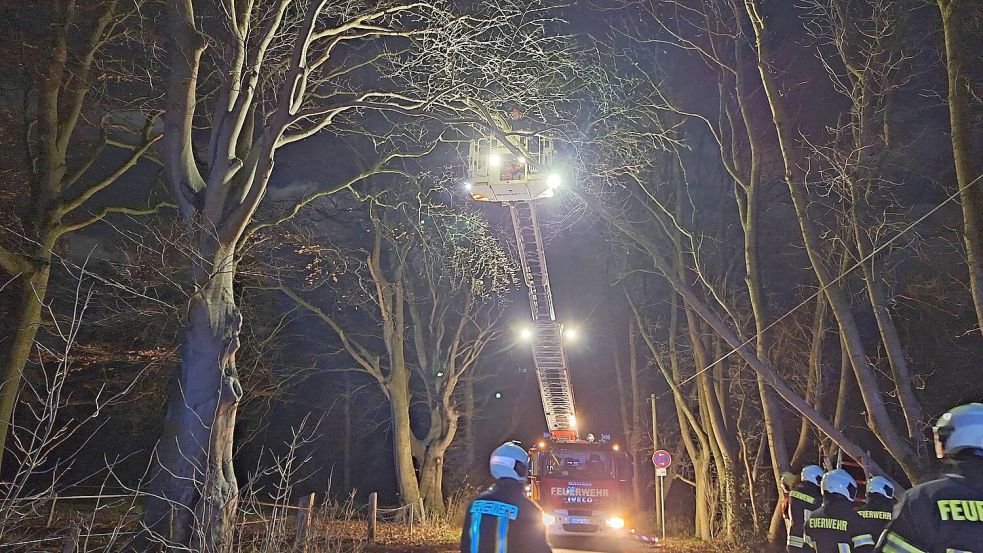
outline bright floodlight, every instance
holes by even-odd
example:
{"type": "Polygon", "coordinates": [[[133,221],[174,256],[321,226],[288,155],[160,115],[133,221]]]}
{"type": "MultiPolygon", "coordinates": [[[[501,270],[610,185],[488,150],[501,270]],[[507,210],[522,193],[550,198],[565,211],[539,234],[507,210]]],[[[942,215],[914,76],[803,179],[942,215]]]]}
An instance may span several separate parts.
{"type": "Polygon", "coordinates": [[[579,338],[579,334],[576,328],[565,328],[563,332],[563,337],[570,341],[575,341],[579,338]]]}
{"type": "Polygon", "coordinates": [[[577,426],[577,421],[575,416],[571,416],[570,419],[570,423],[572,427],[576,428],[577,426]]]}
{"type": "Polygon", "coordinates": [[[502,393],[500,392],[496,392],[494,395],[495,398],[497,399],[501,399],[502,397],[502,393]]]}
{"type": "Polygon", "coordinates": [[[530,341],[533,336],[533,332],[532,328],[528,327],[523,327],[519,332],[520,338],[525,341],[530,341]]]}
{"type": "Polygon", "coordinates": [[[548,187],[552,189],[560,186],[562,182],[560,175],[552,173],[547,176],[546,183],[548,187]]]}
{"type": "Polygon", "coordinates": [[[491,154],[489,157],[489,165],[495,167],[499,166],[501,162],[501,157],[497,154],[491,154]]]}
{"type": "Polygon", "coordinates": [[[472,186],[473,185],[469,182],[462,183],[465,190],[471,190],[472,186]]]}

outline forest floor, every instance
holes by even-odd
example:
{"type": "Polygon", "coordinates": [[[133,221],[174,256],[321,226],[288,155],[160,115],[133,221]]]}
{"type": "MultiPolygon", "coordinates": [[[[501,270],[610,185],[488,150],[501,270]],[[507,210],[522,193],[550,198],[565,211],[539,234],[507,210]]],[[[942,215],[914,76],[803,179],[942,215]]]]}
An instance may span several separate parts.
{"type": "MultiPolygon", "coordinates": [[[[0,551],[14,553],[61,552],[72,527],[79,528],[77,552],[118,550],[137,529],[137,518],[106,510],[100,511],[98,516],[92,516],[91,506],[67,501],[59,504],[49,526],[42,510],[21,520],[17,527],[0,538],[0,551]]],[[[412,529],[405,523],[380,521],[377,527],[375,544],[365,543],[366,521],[352,517],[344,518],[315,517],[309,536],[309,553],[456,553],[459,549],[459,526],[437,521],[414,525],[412,529]]],[[[580,539],[555,539],[554,546],[555,553],[663,553],[750,553],[749,548],[684,539],[670,539],[660,548],[625,539],[621,544],[594,543],[580,539]]],[[[236,530],[237,550],[258,553],[280,553],[293,551],[294,523],[292,516],[271,519],[264,517],[244,522],[236,530]]]]}

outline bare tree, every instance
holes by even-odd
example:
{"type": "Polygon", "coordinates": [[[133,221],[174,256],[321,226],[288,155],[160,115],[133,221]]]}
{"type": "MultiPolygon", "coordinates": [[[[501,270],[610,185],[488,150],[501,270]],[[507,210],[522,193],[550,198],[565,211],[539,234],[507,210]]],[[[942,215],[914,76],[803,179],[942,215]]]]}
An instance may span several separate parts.
{"type": "MultiPolygon", "coordinates": [[[[0,459],[4,448],[25,365],[30,358],[44,317],[53,263],[57,262],[59,245],[67,234],[86,228],[113,213],[143,214],[157,210],[164,204],[127,205],[109,197],[108,192],[122,190],[124,177],[145,158],[159,137],[147,61],[153,57],[153,45],[144,45],[141,27],[141,0],[114,0],[82,6],[67,0],[40,4],[31,1],[21,12],[38,18],[16,19],[9,44],[19,43],[19,51],[10,50],[3,61],[18,88],[19,95],[4,94],[4,181],[12,193],[3,209],[13,208],[14,214],[0,234],[0,268],[19,289],[16,307],[10,318],[11,337],[5,340],[0,355],[0,459]]],[[[151,195],[152,182],[127,185],[139,191],[126,196],[151,195]]]]}
{"type": "Polygon", "coordinates": [[[785,170],[785,177],[795,209],[805,247],[817,278],[827,297],[846,345],[867,411],[869,425],[887,450],[903,468],[910,480],[917,481],[923,475],[923,460],[897,427],[880,396],[880,390],[875,373],[870,364],[855,316],[852,312],[849,298],[842,284],[836,279],[827,266],[824,246],[814,217],[810,214],[808,194],[802,173],[805,166],[803,149],[797,144],[795,122],[788,114],[772,61],[772,38],[766,27],[766,21],[756,0],[746,0],[746,10],[755,33],[759,72],[768,100],[777,135],[785,170]]]}
{"type": "Polygon", "coordinates": [[[981,145],[979,124],[974,127],[972,114],[974,109],[979,112],[981,100],[978,94],[978,81],[975,94],[973,76],[979,77],[978,56],[973,54],[973,36],[980,37],[979,23],[983,8],[967,0],[937,0],[945,47],[945,65],[948,78],[948,102],[953,159],[963,214],[963,230],[970,284],[973,296],[979,329],[983,333],[983,185],[980,181],[983,175],[978,155],[981,145]],[[971,23],[975,21],[977,26],[974,33],[971,23]],[[974,58],[976,73],[973,65],[974,58]]]}
{"type": "MultiPolygon", "coordinates": [[[[360,260],[353,259],[348,265],[365,269],[339,278],[356,279],[353,293],[346,292],[339,305],[371,314],[372,326],[365,328],[358,317],[337,315],[285,286],[280,289],[328,326],[360,369],[377,383],[390,405],[398,486],[404,503],[413,505],[422,499],[429,511],[444,513],[443,484],[444,457],[456,435],[460,416],[458,386],[473,370],[482,352],[500,331],[497,320],[502,311],[498,295],[516,285],[516,265],[480,214],[438,204],[437,196],[448,191],[439,188],[411,195],[412,186],[404,193],[381,194],[370,201],[367,217],[373,244],[360,260]],[[427,421],[412,424],[413,413],[426,412],[427,421]],[[414,432],[413,427],[426,429],[421,435],[414,432]]],[[[358,240],[365,233],[354,233],[358,240]]]]}
{"type": "Polygon", "coordinates": [[[253,232],[284,221],[315,199],[352,186],[371,175],[390,170],[392,161],[424,153],[432,147],[435,136],[388,140],[370,127],[381,121],[390,128],[399,127],[398,119],[415,115],[459,120],[490,104],[509,102],[532,105],[563,76],[563,67],[550,62],[566,48],[550,36],[553,20],[536,5],[508,2],[477,6],[469,13],[456,13],[451,2],[280,0],[276,2],[183,0],[168,5],[169,79],[164,127],[164,160],[172,195],[197,248],[192,278],[195,290],[188,306],[182,358],[157,455],[145,518],[148,528],[172,542],[212,551],[226,551],[237,488],[232,465],[232,440],[237,406],[242,394],[235,363],[241,317],[233,294],[238,250],[253,232]],[[361,126],[369,163],[355,175],[333,179],[280,215],[264,221],[252,221],[266,193],[278,149],[328,130],[339,132],[361,126]]]}

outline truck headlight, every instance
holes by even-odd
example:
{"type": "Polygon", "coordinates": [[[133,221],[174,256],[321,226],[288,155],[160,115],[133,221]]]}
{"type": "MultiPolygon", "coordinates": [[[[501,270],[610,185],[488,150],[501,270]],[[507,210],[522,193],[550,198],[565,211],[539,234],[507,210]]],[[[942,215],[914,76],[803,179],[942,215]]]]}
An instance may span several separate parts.
{"type": "Polygon", "coordinates": [[[610,528],[615,529],[621,529],[625,527],[625,522],[623,518],[617,517],[610,517],[605,520],[605,525],[610,528]]]}
{"type": "Polygon", "coordinates": [[[551,526],[556,524],[557,520],[555,516],[547,513],[542,513],[542,519],[544,526],[551,526]]]}

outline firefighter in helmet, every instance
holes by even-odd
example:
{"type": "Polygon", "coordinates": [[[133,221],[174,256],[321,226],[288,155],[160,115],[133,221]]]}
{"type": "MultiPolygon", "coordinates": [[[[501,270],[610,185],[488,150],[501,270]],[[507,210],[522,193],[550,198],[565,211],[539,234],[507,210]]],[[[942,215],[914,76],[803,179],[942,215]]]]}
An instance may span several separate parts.
{"type": "Polygon", "coordinates": [[[875,537],[864,530],[864,520],[852,509],[858,488],[856,481],[848,472],[842,469],[835,469],[823,476],[821,486],[823,497],[822,506],[808,515],[805,525],[805,539],[807,547],[811,546],[816,553],[842,553],[869,552],[873,550],[875,537]]]}
{"type": "Polygon", "coordinates": [[[870,534],[876,541],[891,520],[894,503],[895,486],[892,482],[883,476],[875,476],[866,481],[866,501],[858,507],[857,513],[864,521],[865,532],[870,534]]]}
{"type": "Polygon", "coordinates": [[[490,472],[496,480],[491,487],[474,498],[468,507],[463,526],[460,548],[461,553],[551,553],[552,549],[548,541],[541,508],[525,496],[525,484],[529,463],[529,457],[525,450],[515,442],[507,442],[494,450],[490,458],[490,472]]]}
{"type": "Polygon", "coordinates": [[[806,515],[811,511],[817,509],[820,504],[820,482],[824,472],[822,468],[817,465],[807,465],[801,469],[801,481],[789,491],[783,512],[787,527],[787,552],[799,552],[803,550],[805,544],[804,539],[804,523],[806,515]]]}
{"type": "Polygon", "coordinates": [[[903,497],[896,509],[894,518],[878,542],[877,551],[885,553],[983,552],[983,403],[970,403],[955,408],[941,416],[934,428],[936,453],[946,466],[946,473],[942,478],[914,486],[903,497]]]}

